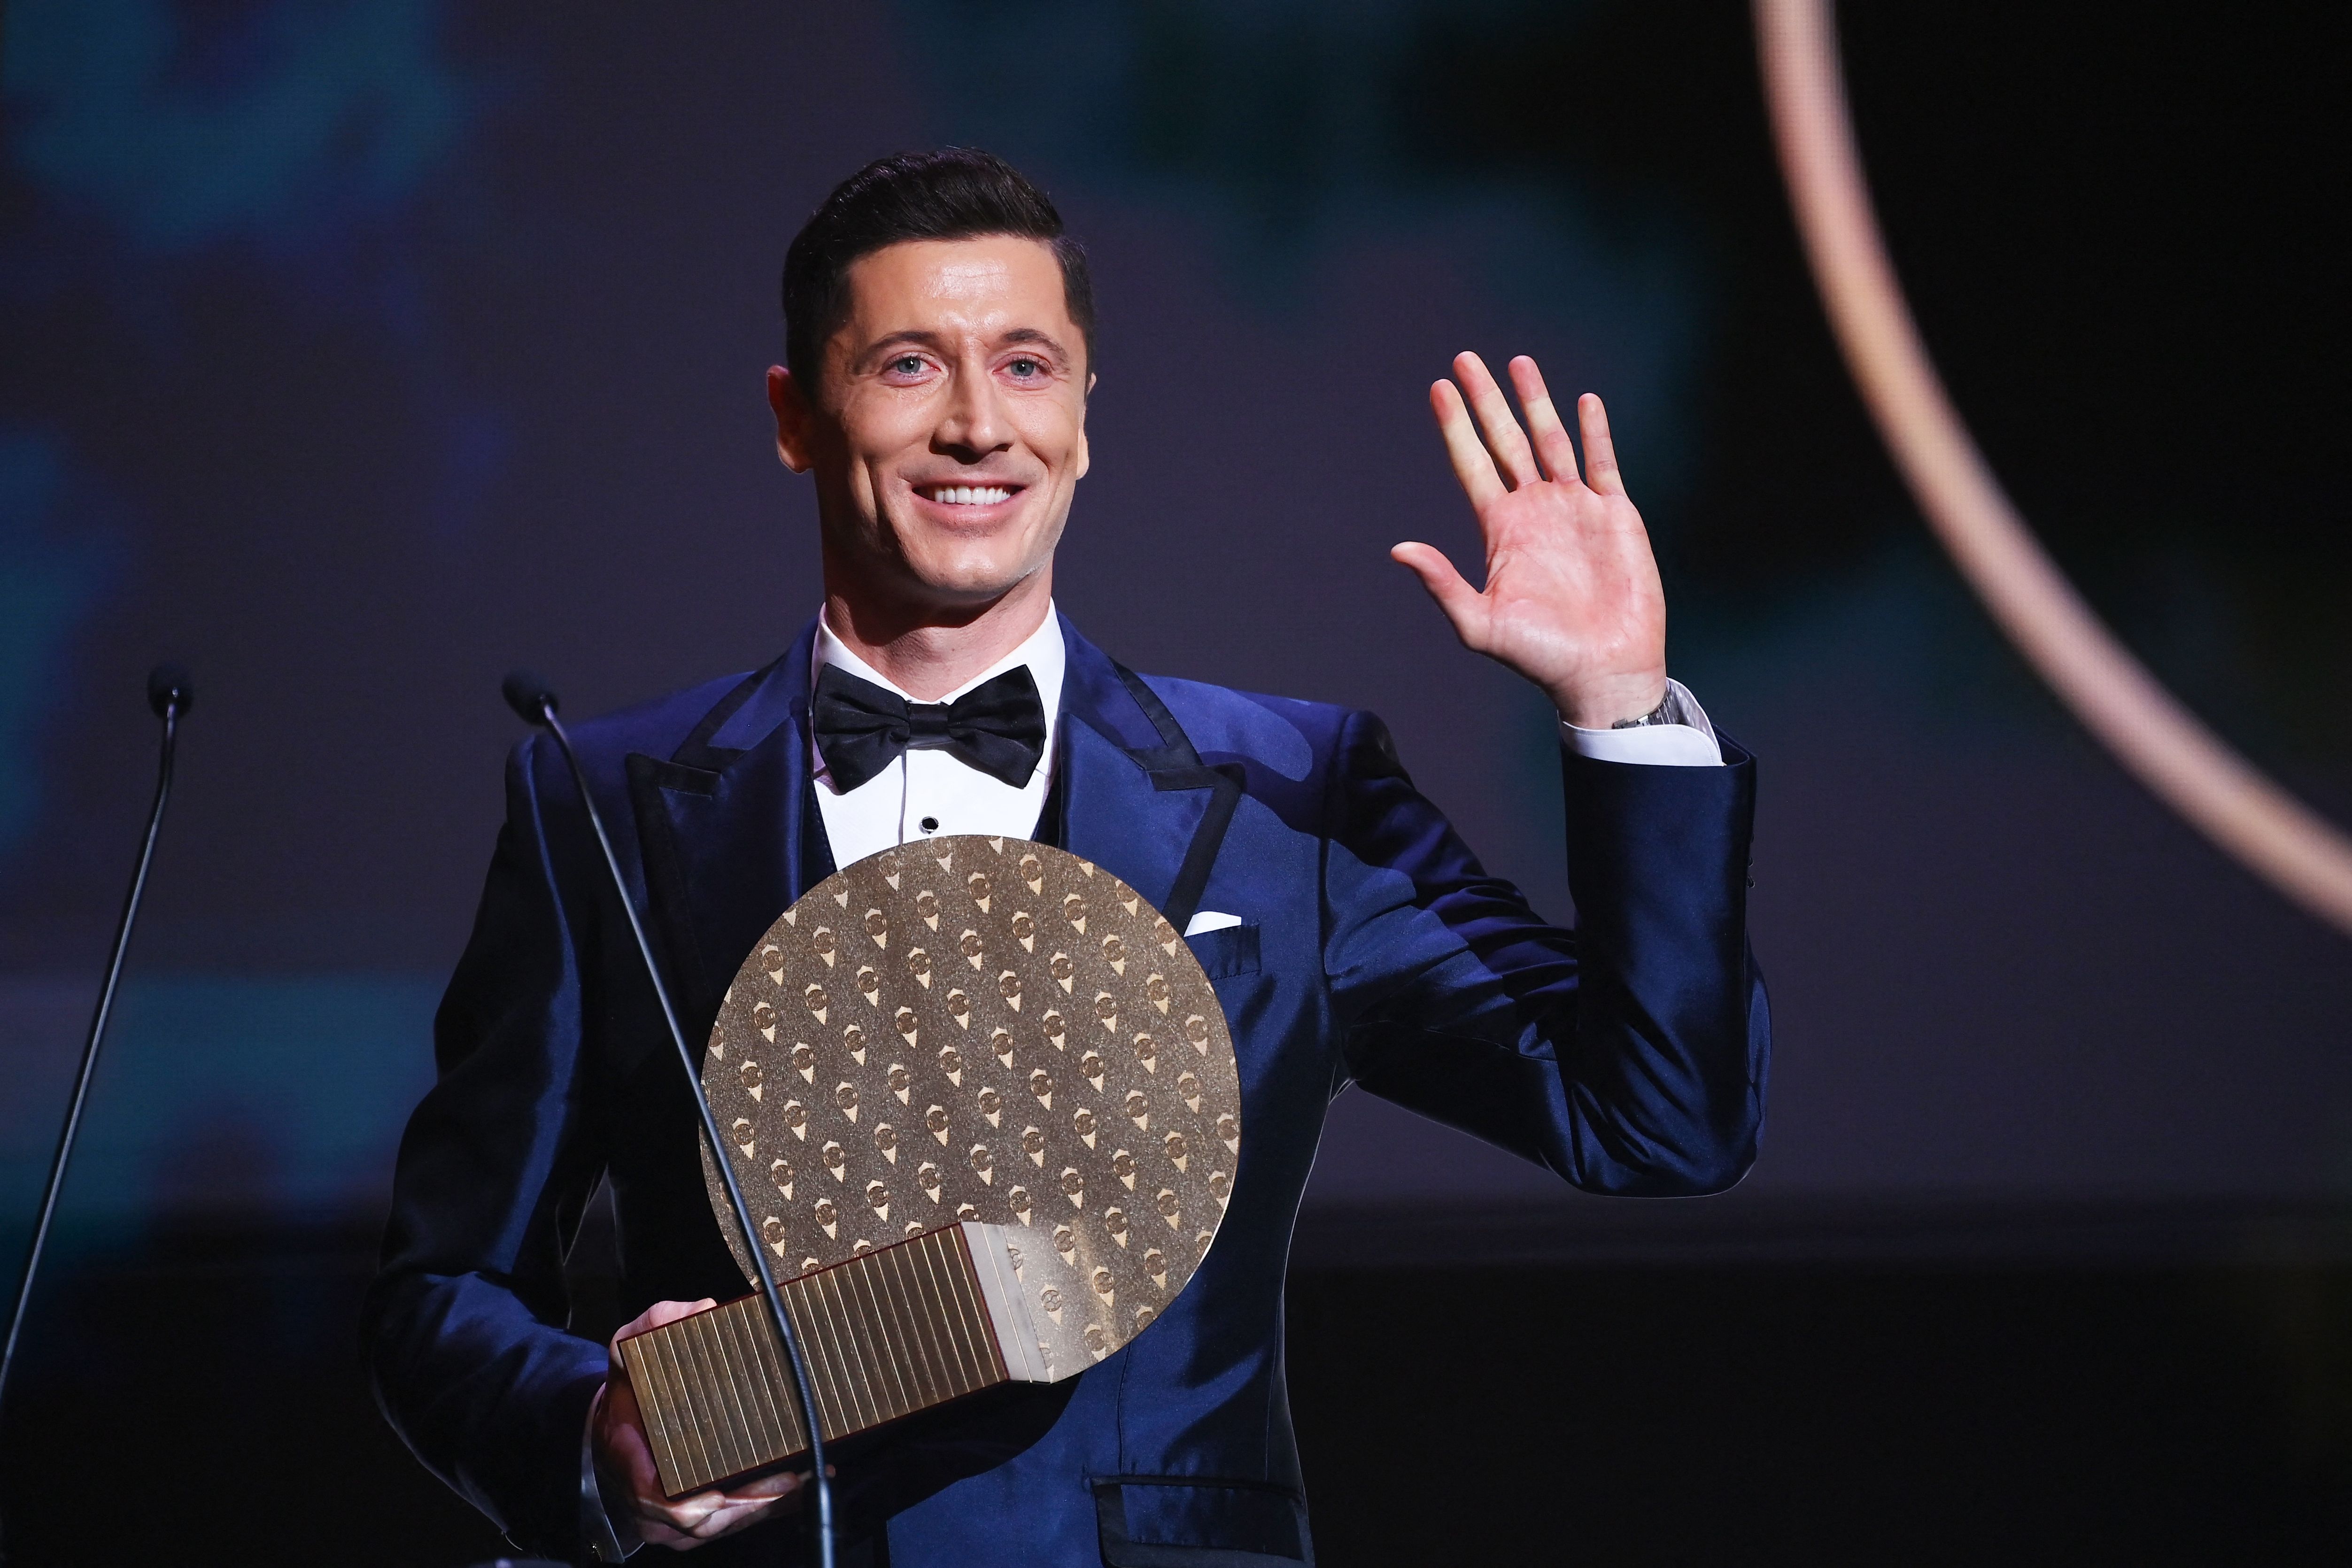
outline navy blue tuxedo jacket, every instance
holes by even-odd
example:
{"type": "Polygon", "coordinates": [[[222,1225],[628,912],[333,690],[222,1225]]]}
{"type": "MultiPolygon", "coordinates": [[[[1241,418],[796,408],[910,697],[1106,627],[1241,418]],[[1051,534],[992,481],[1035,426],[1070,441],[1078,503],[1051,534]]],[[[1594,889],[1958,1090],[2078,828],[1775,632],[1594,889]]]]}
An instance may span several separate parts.
{"type": "MultiPolygon", "coordinates": [[[[1735,1183],[1756,1151],[1768,1049],[1768,1008],[1744,930],[1754,761],[1729,745],[1723,768],[1621,766],[1563,752],[1569,873],[1580,926],[1554,927],[1479,863],[1408,778],[1381,722],[1366,713],[1129,674],[1065,625],[1068,658],[1051,832],[1152,899],[1181,928],[1196,907],[1238,914],[1244,924],[1191,938],[1225,1008],[1240,1061],[1244,1153],[1219,1239],[1192,1285],[1147,1334],[1070,1381],[993,1391],[845,1447],[837,1460],[845,1531],[897,1568],[1276,1564],[1312,1559],[1283,1373],[1283,1286],[1292,1228],[1329,1101],[1350,1082],[1532,1159],[1601,1194],[1698,1195],[1735,1183]]],[[[581,1433],[607,1363],[604,1346],[567,1333],[561,1261],[598,1177],[609,1176],[619,1228],[622,1306],[746,1293],[704,1195],[691,1102],[566,768],[550,742],[534,737],[509,760],[507,812],[474,932],[436,1021],[438,1082],[415,1113],[402,1147],[383,1269],[367,1303],[365,1339],[380,1403],[417,1456],[526,1548],[577,1555],[581,1433]]],[[[737,967],[778,915],[830,866],[809,777],[809,634],[775,664],[576,727],[589,780],[696,1043],[737,967]]],[[[796,1528],[765,1527],[696,1553],[696,1563],[793,1560],[796,1528]]]]}

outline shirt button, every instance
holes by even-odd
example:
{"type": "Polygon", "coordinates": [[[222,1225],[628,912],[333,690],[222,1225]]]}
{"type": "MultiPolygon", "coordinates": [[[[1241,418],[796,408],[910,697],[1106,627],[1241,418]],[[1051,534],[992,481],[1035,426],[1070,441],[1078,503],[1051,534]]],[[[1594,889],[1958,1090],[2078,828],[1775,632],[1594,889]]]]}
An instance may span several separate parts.
{"type": "Polygon", "coordinates": [[[920,820],[919,826],[921,831],[926,833],[932,833],[938,831],[940,824],[937,819],[931,816],[926,816],[920,820]]]}

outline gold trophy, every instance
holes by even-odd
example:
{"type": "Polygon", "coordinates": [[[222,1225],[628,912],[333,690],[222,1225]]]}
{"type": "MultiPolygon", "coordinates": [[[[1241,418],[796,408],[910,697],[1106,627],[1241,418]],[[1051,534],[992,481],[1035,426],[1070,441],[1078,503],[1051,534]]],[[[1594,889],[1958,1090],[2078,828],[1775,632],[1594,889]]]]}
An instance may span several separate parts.
{"type": "MultiPolygon", "coordinates": [[[[903,845],[865,859],[818,884],[772,926],[727,990],[704,1057],[702,1083],[808,1364],[827,1443],[1004,1382],[1059,1382],[1114,1354],[1166,1311],[1204,1260],[1230,1197],[1241,1148],[1238,1068],[1226,1022],[1208,978],[1181,935],[1138,893],[1096,865],[1048,846],[1012,838],[951,837],[903,845]]],[[[763,1301],[751,1294],[619,1342],[666,1492],[674,1498],[786,1462],[808,1448],[798,1402],[763,1301]]],[[[747,1278],[756,1274],[707,1144],[702,1155],[715,1216],[747,1278]]]]}

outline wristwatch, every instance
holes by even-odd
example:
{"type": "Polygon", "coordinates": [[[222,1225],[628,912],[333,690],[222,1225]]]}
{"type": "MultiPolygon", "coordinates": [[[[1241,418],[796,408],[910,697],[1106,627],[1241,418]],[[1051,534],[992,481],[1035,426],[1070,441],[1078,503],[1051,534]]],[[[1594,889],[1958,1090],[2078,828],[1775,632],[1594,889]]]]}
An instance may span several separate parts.
{"type": "Polygon", "coordinates": [[[1684,724],[1687,722],[1687,716],[1683,706],[1680,688],[1670,680],[1664,697],[1658,706],[1649,712],[1640,716],[1614,721],[1611,727],[1615,730],[1662,725],[1684,724]]]}

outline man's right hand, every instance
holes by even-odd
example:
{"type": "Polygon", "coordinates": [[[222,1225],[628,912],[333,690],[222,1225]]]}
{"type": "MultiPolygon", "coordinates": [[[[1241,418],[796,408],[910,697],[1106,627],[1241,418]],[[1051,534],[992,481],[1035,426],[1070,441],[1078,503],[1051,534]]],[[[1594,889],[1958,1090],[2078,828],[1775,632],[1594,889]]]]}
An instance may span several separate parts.
{"type": "Polygon", "coordinates": [[[696,1302],[660,1301],[616,1333],[609,1348],[608,1377],[592,1424],[599,1469],[626,1490],[641,1539],[683,1552],[735,1531],[796,1505],[806,1474],[786,1471],[761,1477],[730,1489],[712,1488],[673,1501],[664,1496],[637,1404],[617,1348],[620,1340],[714,1306],[709,1298],[696,1302]]]}

